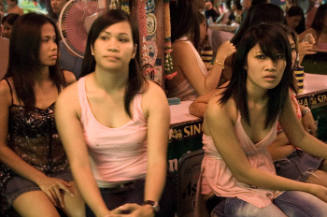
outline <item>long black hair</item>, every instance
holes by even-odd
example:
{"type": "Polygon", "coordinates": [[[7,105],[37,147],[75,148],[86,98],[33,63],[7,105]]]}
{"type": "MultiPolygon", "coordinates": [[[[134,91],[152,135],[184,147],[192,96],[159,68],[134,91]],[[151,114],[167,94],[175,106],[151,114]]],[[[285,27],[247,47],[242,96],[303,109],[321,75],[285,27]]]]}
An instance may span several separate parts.
{"type": "Polygon", "coordinates": [[[256,25],[260,23],[278,23],[282,24],[285,23],[285,19],[283,10],[278,6],[273,4],[267,3],[263,4],[259,4],[250,8],[244,21],[241,25],[239,29],[232,39],[231,41],[236,47],[239,42],[247,30],[252,26],[256,25]]]}
{"type": "Polygon", "coordinates": [[[231,80],[223,94],[223,96],[220,100],[220,103],[226,103],[229,98],[233,97],[236,103],[237,107],[245,121],[250,125],[250,120],[249,115],[246,84],[247,76],[247,71],[244,69],[247,64],[247,56],[250,50],[258,43],[263,53],[274,61],[277,61],[275,53],[280,53],[285,56],[286,66],[280,82],[276,87],[267,91],[268,100],[265,124],[266,128],[274,122],[281,111],[288,97],[289,89],[292,85],[293,80],[292,69],[292,61],[290,47],[288,37],[286,33],[280,25],[276,24],[259,24],[248,29],[240,41],[236,52],[233,59],[232,76],[231,80]]]}
{"type": "MultiPolygon", "coordinates": [[[[136,24],[131,20],[136,20],[131,18],[128,14],[123,11],[118,9],[114,9],[106,12],[94,21],[88,35],[87,44],[85,51],[82,67],[82,71],[81,76],[84,76],[92,72],[94,72],[96,64],[95,58],[91,53],[91,48],[94,44],[100,33],[106,28],[114,24],[125,21],[129,23],[131,27],[133,40],[133,44],[139,44],[139,35],[138,30],[136,24]]],[[[131,114],[129,106],[132,100],[136,94],[140,92],[145,83],[145,79],[142,73],[140,72],[138,63],[139,57],[139,51],[137,48],[135,58],[131,59],[129,65],[129,70],[126,93],[125,91],[124,104],[125,110],[131,118],[131,114]]]]}
{"type": "Polygon", "coordinates": [[[188,34],[192,36],[191,40],[195,48],[198,49],[200,40],[200,23],[201,25],[199,10],[198,6],[197,1],[191,0],[179,0],[170,2],[170,6],[171,28],[171,38],[172,42],[179,38],[188,34]]]}
{"type": "Polygon", "coordinates": [[[316,30],[318,34],[318,36],[321,32],[323,28],[324,24],[324,19],[326,15],[327,17],[327,4],[323,4],[322,6],[321,4],[317,11],[312,24],[311,27],[312,28],[316,30]]]}
{"type": "MultiPolygon", "coordinates": [[[[35,78],[40,72],[42,65],[40,61],[40,47],[42,42],[41,33],[42,26],[49,23],[53,26],[56,34],[56,39],[55,41],[58,47],[58,39],[59,35],[55,23],[49,18],[47,16],[35,13],[29,13],[19,17],[14,24],[11,35],[9,51],[9,58],[8,69],[5,78],[12,77],[14,86],[18,100],[23,102],[26,108],[29,109],[35,105],[35,93],[33,88],[35,80],[35,78]]],[[[59,90],[66,84],[63,74],[59,71],[58,60],[57,60],[55,65],[49,67],[50,78],[59,90]]]]}
{"type": "Polygon", "coordinates": [[[296,33],[299,34],[303,32],[304,30],[305,32],[305,18],[304,13],[301,7],[297,6],[292,6],[292,7],[288,9],[286,13],[287,17],[298,16],[302,17],[301,18],[301,20],[299,24],[295,29],[296,33]]]}

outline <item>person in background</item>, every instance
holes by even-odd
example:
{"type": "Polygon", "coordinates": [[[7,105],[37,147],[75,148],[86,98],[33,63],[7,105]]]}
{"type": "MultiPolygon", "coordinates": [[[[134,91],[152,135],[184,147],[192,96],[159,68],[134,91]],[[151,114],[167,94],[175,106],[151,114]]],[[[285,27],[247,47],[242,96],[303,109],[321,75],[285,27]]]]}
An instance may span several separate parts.
{"type": "Polygon", "coordinates": [[[0,81],[3,78],[7,70],[9,57],[9,40],[0,36],[0,81]]]}
{"type": "Polygon", "coordinates": [[[301,34],[304,30],[305,32],[305,19],[303,11],[301,7],[297,6],[293,6],[289,8],[286,13],[286,23],[289,28],[294,31],[298,34],[301,34]]]}
{"type": "Polygon", "coordinates": [[[60,95],[56,105],[56,123],[72,168],[73,175],[80,191],[87,205],[87,216],[105,217],[114,216],[144,217],[161,216],[166,210],[164,208],[159,210],[160,199],[165,185],[167,165],[167,146],[169,123],[169,109],[167,99],[162,89],[151,81],[146,81],[136,65],[139,59],[138,46],[138,30],[130,17],[124,12],[120,10],[110,10],[95,20],[89,32],[82,73],[83,77],[76,83],[64,90],[60,95]]]}
{"type": "Polygon", "coordinates": [[[10,35],[11,35],[12,28],[15,22],[20,15],[16,14],[9,14],[4,17],[3,18],[1,22],[2,24],[2,37],[4,37],[10,39],[10,35]]]}
{"type": "Polygon", "coordinates": [[[318,9],[315,16],[311,26],[312,27],[308,29],[301,34],[299,36],[299,40],[302,41],[307,41],[307,37],[311,34],[313,36],[314,40],[314,41],[309,43],[315,43],[315,47],[319,49],[320,48],[327,50],[327,4],[322,4],[318,9]]]}
{"type": "Polygon", "coordinates": [[[208,24],[215,23],[217,19],[219,16],[219,14],[217,10],[213,7],[213,3],[209,0],[205,2],[205,16],[208,22],[208,24]]]}
{"type": "Polygon", "coordinates": [[[18,0],[7,0],[7,14],[14,13],[14,14],[23,15],[24,13],[24,12],[18,5],[18,0]]]}
{"type": "Polygon", "coordinates": [[[195,7],[193,1],[186,0],[182,0],[177,2],[171,2],[171,17],[173,50],[172,54],[174,67],[178,73],[174,78],[166,81],[167,93],[168,97],[177,97],[183,100],[194,100],[197,96],[206,94],[216,88],[220,80],[221,72],[224,65],[225,58],[235,51],[234,47],[230,42],[226,42],[218,48],[217,54],[212,69],[208,72],[198,52],[200,36],[200,20],[198,8],[195,7]]]}
{"type": "Polygon", "coordinates": [[[50,7],[51,11],[49,11],[49,13],[50,17],[54,19],[57,23],[60,14],[63,7],[68,1],[66,0],[50,0],[50,7]]]}
{"type": "Polygon", "coordinates": [[[320,185],[300,182],[277,176],[270,154],[267,150],[267,146],[276,138],[277,128],[277,121],[279,121],[291,143],[312,154],[327,159],[327,146],[306,132],[298,120],[293,109],[289,96],[289,88],[292,88],[293,79],[292,70],[292,60],[287,36],[283,28],[276,24],[259,24],[248,29],[239,43],[233,66],[233,73],[231,81],[219,89],[209,101],[204,117],[204,124],[203,147],[205,154],[202,162],[201,183],[201,193],[209,198],[218,196],[226,198],[223,205],[219,204],[211,211],[211,216],[215,216],[222,208],[225,215],[231,217],[263,216],[286,217],[308,216],[323,217],[327,212],[327,188],[320,185]]]}
{"type": "Polygon", "coordinates": [[[75,81],[73,74],[66,72],[59,71],[57,67],[58,45],[58,34],[55,24],[46,16],[34,13],[30,13],[19,17],[14,26],[10,40],[9,65],[5,78],[0,83],[0,129],[0,150],[1,170],[2,175],[0,179],[1,196],[5,198],[8,204],[13,207],[20,216],[29,217],[60,216],[56,208],[63,210],[68,216],[84,217],[84,204],[78,192],[74,186],[67,159],[55,125],[54,114],[54,104],[59,94],[65,86],[75,81]]]}

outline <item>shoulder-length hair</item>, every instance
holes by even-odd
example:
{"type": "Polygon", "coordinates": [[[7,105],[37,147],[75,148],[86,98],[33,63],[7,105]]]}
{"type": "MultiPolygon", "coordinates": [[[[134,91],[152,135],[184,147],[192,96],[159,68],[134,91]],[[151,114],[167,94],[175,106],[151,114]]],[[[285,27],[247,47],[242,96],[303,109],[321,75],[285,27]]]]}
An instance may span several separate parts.
{"type": "MultiPolygon", "coordinates": [[[[115,10],[110,10],[95,20],[91,27],[88,35],[87,44],[85,51],[84,58],[82,66],[82,71],[81,75],[84,76],[92,72],[94,72],[96,64],[95,58],[91,53],[91,48],[94,44],[99,35],[103,30],[112,25],[121,22],[128,22],[131,27],[133,40],[134,44],[139,44],[139,35],[137,27],[132,18],[127,15],[124,11],[117,9],[113,9],[115,10]]],[[[136,94],[140,92],[145,83],[145,79],[142,73],[140,72],[138,62],[140,56],[139,53],[139,49],[136,49],[136,53],[135,58],[131,59],[129,66],[129,71],[126,92],[124,98],[124,104],[125,110],[131,118],[131,114],[129,106],[132,100],[136,94]]]]}
{"type": "MultiPolygon", "coordinates": [[[[51,24],[54,28],[56,35],[56,39],[55,41],[58,47],[58,39],[59,35],[55,23],[49,18],[44,15],[33,13],[29,13],[19,17],[14,24],[10,40],[8,69],[5,77],[12,77],[14,86],[18,100],[23,102],[26,108],[32,108],[35,104],[35,97],[34,86],[35,78],[40,72],[42,65],[40,61],[40,47],[42,42],[41,31],[44,24],[51,24]]],[[[59,71],[58,60],[57,60],[55,65],[49,67],[49,75],[59,91],[66,83],[63,74],[59,71]]]]}
{"type": "Polygon", "coordinates": [[[198,49],[200,40],[200,24],[201,24],[199,11],[197,7],[196,1],[192,0],[179,0],[170,2],[170,6],[171,28],[171,38],[172,42],[188,34],[190,34],[192,38],[190,38],[195,48],[198,49]]]}
{"type": "Polygon", "coordinates": [[[300,16],[301,18],[301,20],[299,24],[295,29],[296,33],[300,34],[301,33],[305,30],[305,18],[304,13],[301,7],[297,6],[292,6],[292,7],[288,9],[286,13],[287,17],[300,16]]]}
{"type": "Polygon", "coordinates": [[[324,19],[326,15],[327,17],[327,4],[323,4],[322,6],[321,4],[317,11],[312,24],[311,27],[311,28],[315,29],[318,33],[318,35],[320,34],[324,26],[324,19]]]}
{"type": "Polygon", "coordinates": [[[244,21],[241,25],[239,29],[234,36],[231,41],[236,47],[247,30],[252,26],[262,23],[277,23],[281,24],[285,23],[285,19],[283,10],[278,6],[273,4],[267,3],[263,4],[259,4],[250,8],[244,21]]]}
{"type": "Polygon", "coordinates": [[[258,43],[263,53],[274,61],[277,61],[276,53],[280,53],[284,55],[286,63],[286,66],[279,84],[275,88],[267,90],[268,103],[265,124],[265,128],[272,125],[283,108],[288,96],[289,88],[292,87],[293,78],[292,71],[292,61],[290,47],[288,38],[285,32],[281,26],[276,24],[260,24],[250,28],[244,35],[240,41],[236,53],[234,54],[232,72],[232,77],[230,82],[223,94],[223,96],[220,100],[220,103],[226,103],[229,98],[233,97],[237,107],[245,121],[250,125],[250,120],[249,116],[247,92],[246,88],[247,72],[244,67],[247,65],[247,56],[250,50],[258,43]]]}

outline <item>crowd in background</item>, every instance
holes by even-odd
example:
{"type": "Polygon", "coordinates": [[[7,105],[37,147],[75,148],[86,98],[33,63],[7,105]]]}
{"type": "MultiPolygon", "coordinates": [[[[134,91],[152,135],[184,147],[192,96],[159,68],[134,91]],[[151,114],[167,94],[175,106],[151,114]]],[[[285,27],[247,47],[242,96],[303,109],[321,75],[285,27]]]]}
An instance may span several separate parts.
{"type": "Polygon", "coordinates": [[[320,1],[309,1],[307,7],[296,1],[289,1],[282,7],[265,0],[249,0],[203,1],[175,0],[170,2],[171,32],[173,66],[178,75],[166,80],[163,88],[152,82],[145,80],[138,66],[139,54],[138,30],[134,19],[121,10],[111,10],[96,19],[89,31],[84,59],[78,58],[68,52],[62,43],[57,28],[58,17],[67,0],[50,0],[48,14],[24,13],[15,0],[7,0],[6,7],[1,3],[0,72],[0,129],[0,176],[0,211],[12,209],[21,216],[31,217],[51,215],[112,217],[117,216],[146,217],[161,216],[170,217],[174,215],[167,191],[168,184],[166,159],[169,123],[169,110],[167,97],[177,97],[183,100],[191,100],[190,113],[203,119],[204,133],[203,140],[204,158],[197,193],[197,211],[200,216],[279,216],[308,216],[323,217],[327,212],[327,162],[327,149],[323,142],[315,138],[317,127],[310,110],[298,104],[296,97],[298,89],[293,79],[293,70],[300,66],[305,57],[327,48],[327,4],[320,1]]]}

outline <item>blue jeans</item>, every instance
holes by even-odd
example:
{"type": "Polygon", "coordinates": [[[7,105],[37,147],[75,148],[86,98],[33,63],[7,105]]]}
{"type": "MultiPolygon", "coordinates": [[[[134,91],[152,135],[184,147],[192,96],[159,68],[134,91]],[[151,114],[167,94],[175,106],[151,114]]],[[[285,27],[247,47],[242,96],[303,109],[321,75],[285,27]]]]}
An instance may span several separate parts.
{"type": "MultiPolygon", "coordinates": [[[[284,193],[275,199],[272,204],[268,206],[263,208],[259,208],[240,199],[236,198],[226,198],[224,210],[224,216],[227,217],[327,217],[327,203],[312,195],[308,193],[296,191],[289,191],[284,193]]],[[[217,216],[213,209],[212,216],[217,216]]],[[[222,217],[221,214],[219,217],[222,217]]]]}

